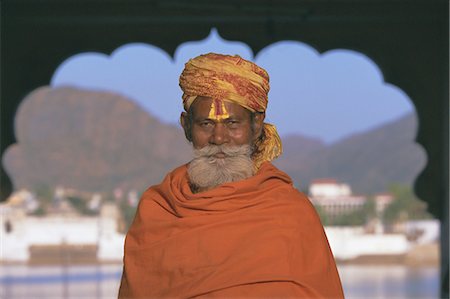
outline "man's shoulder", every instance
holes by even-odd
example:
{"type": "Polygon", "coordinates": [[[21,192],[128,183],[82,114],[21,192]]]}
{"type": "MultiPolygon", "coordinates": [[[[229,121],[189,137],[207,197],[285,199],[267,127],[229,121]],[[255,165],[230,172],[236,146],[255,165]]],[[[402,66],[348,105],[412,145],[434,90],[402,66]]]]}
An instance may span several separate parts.
{"type": "Polygon", "coordinates": [[[287,191],[291,196],[300,197],[306,197],[301,190],[297,188],[292,179],[288,174],[278,168],[270,162],[264,162],[257,174],[261,175],[265,179],[261,180],[272,185],[273,183],[273,188],[283,188],[283,194],[286,194],[287,191]]]}
{"type": "Polygon", "coordinates": [[[161,182],[151,185],[145,190],[143,194],[145,195],[146,193],[153,192],[156,190],[159,190],[162,186],[166,186],[172,182],[176,180],[180,180],[186,176],[187,174],[187,164],[183,164],[173,169],[166,174],[161,182]]]}
{"type": "Polygon", "coordinates": [[[189,164],[183,164],[173,169],[169,172],[167,173],[166,178],[169,177],[174,177],[181,174],[181,175],[185,175],[187,172],[187,165],[189,164]]]}
{"type": "Polygon", "coordinates": [[[268,176],[272,178],[278,178],[282,181],[284,181],[289,184],[292,184],[292,180],[288,174],[278,168],[273,164],[270,162],[264,162],[261,166],[256,175],[261,175],[268,176]]]}
{"type": "Polygon", "coordinates": [[[265,166],[260,169],[270,179],[266,181],[270,184],[267,192],[271,194],[276,197],[278,201],[282,201],[287,203],[293,207],[310,210],[314,210],[313,206],[308,196],[303,192],[296,187],[293,182],[289,175],[279,169],[271,163],[268,162],[263,164],[265,166]]]}

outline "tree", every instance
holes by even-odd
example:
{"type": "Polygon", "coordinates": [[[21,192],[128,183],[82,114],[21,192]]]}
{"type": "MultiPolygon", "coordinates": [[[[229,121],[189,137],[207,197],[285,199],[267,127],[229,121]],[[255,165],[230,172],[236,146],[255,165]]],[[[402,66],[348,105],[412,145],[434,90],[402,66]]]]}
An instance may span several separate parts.
{"type": "Polygon", "coordinates": [[[351,211],[347,213],[336,216],[333,220],[331,224],[338,226],[364,226],[372,219],[376,216],[375,203],[374,199],[371,196],[364,204],[361,208],[351,211]]]}
{"type": "Polygon", "coordinates": [[[314,205],[314,207],[317,213],[318,214],[323,226],[326,226],[330,224],[330,220],[326,212],[322,207],[318,205],[314,205]]]}
{"type": "Polygon", "coordinates": [[[396,222],[411,220],[428,219],[433,218],[427,211],[427,207],[426,203],[418,199],[413,192],[412,188],[409,186],[401,185],[395,184],[397,185],[393,185],[389,188],[394,197],[394,199],[391,204],[387,206],[383,214],[384,221],[388,224],[392,224],[396,222]]]}

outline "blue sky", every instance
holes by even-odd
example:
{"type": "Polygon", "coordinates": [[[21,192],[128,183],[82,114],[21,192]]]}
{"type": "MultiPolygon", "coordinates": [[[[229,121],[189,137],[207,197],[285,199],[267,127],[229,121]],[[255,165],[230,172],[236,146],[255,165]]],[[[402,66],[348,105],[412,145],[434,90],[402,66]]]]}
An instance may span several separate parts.
{"type": "Polygon", "coordinates": [[[329,144],[349,135],[368,130],[412,112],[414,108],[406,94],[397,87],[384,82],[382,73],[372,61],[362,54],[351,50],[338,49],[320,53],[307,44],[295,41],[284,41],[269,45],[254,56],[252,51],[245,43],[223,40],[217,30],[213,29],[205,40],[182,43],[177,49],[173,58],[153,45],[138,43],[123,45],[108,55],[101,53],[83,53],[70,57],[57,68],[51,80],[51,86],[75,86],[89,89],[113,91],[129,97],[150,113],[167,123],[177,123],[182,110],[181,97],[182,93],[178,86],[178,78],[187,60],[200,54],[214,52],[241,56],[257,63],[269,72],[271,86],[266,121],[275,124],[281,136],[297,134],[318,138],[329,144]]]}

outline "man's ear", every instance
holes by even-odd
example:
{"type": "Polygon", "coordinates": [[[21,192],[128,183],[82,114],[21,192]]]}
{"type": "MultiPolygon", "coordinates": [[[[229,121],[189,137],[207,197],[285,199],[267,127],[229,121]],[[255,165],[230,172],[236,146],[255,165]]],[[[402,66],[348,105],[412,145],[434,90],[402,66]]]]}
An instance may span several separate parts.
{"type": "Polygon", "coordinates": [[[180,116],[180,123],[184,131],[186,137],[189,142],[193,141],[192,140],[191,133],[191,121],[189,118],[189,117],[188,113],[184,112],[182,112],[180,116]]]}
{"type": "Polygon", "coordinates": [[[263,128],[265,116],[265,112],[256,112],[254,113],[253,122],[254,140],[256,140],[261,136],[263,128]]]}

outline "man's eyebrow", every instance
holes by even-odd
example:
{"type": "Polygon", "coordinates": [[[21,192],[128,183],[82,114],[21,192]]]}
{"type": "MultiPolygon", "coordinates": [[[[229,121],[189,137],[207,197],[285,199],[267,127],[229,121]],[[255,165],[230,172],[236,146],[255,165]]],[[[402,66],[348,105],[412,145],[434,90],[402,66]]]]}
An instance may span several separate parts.
{"type": "Polygon", "coordinates": [[[216,120],[214,120],[208,117],[195,117],[197,118],[193,118],[193,123],[209,122],[216,122],[216,120]]]}
{"type": "Polygon", "coordinates": [[[227,118],[218,120],[209,118],[210,117],[203,117],[195,118],[193,121],[196,123],[200,123],[205,121],[209,122],[218,123],[228,122],[226,121],[240,120],[240,118],[232,116],[227,118]]]}
{"type": "Polygon", "coordinates": [[[195,122],[196,121],[211,120],[213,120],[207,116],[198,116],[193,118],[195,122]]]}

